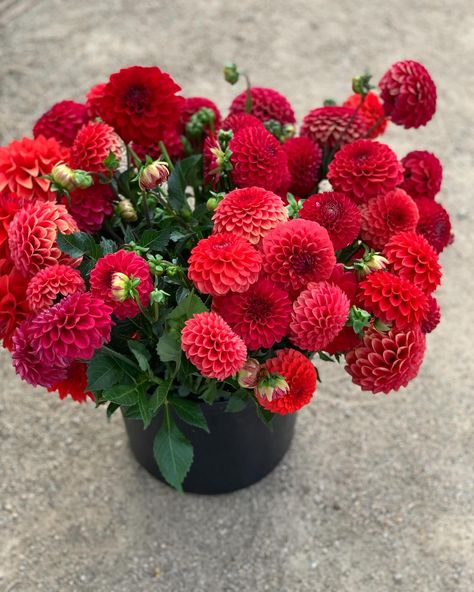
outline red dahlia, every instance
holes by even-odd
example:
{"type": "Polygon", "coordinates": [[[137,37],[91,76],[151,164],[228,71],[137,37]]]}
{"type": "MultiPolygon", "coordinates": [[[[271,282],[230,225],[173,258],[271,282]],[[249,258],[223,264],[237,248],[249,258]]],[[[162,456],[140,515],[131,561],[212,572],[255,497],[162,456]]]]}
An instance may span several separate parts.
{"type": "Polygon", "coordinates": [[[53,137],[64,146],[71,146],[78,131],[89,119],[85,105],[73,101],[65,100],[56,104],[39,118],[33,129],[33,134],[35,138],[41,135],[47,138],[53,137]]]}
{"type": "Polygon", "coordinates": [[[404,180],[401,186],[412,198],[417,198],[424,197],[433,198],[439,191],[441,187],[442,177],[442,166],[438,158],[432,153],[425,151],[412,151],[405,156],[402,160],[402,164],[404,168],[404,180]]]}
{"type": "Polygon", "coordinates": [[[75,401],[79,403],[83,403],[87,401],[87,398],[94,400],[93,394],[87,390],[87,381],[86,364],[79,362],[73,362],[67,369],[67,375],[65,379],[47,389],[50,392],[57,391],[61,400],[62,400],[69,396],[75,401]]]}
{"type": "Polygon", "coordinates": [[[384,195],[380,195],[370,200],[367,203],[360,206],[361,216],[361,235],[362,239],[375,249],[382,250],[392,235],[405,231],[413,231],[416,229],[419,217],[417,206],[410,196],[404,191],[399,188],[384,195]]]}
{"type": "Polygon", "coordinates": [[[440,307],[436,299],[432,295],[428,295],[427,305],[425,310],[424,317],[421,324],[421,328],[422,332],[426,334],[432,332],[437,327],[439,323],[441,318],[441,314],[440,307]]]}
{"type": "Polygon", "coordinates": [[[122,149],[122,143],[119,137],[114,131],[112,127],[104,123],[96,122],[91,122],[86,125],[78,132],[71,149],[70,162],[72,168],[101,173],[105,173],[109,170],[104,166],[104,162],[112,151],[116,159],[120,160],[122,149]]]}
{"type": "Polygon", "coordinates": [[[258,244],[269,231],[280,223],[288,220],[288,213],[280,197],[275,194],[260,187],[249,187],[241,189],[236,189],[228,193],[219,204],[213,216],[214,232],[234,232],[244,237],[252,244],[258,244]]]}
{"type": "Polygon", "coordinates": [[[230,327],[221,316],[213,312],[196,313],[191,319],[187,320],[181,334],[181,346],[186,356],[196,367],[204,377],[213,378],[223,380],[233,375],[241,369],[247,357],[247,350],[243,341],[230,327]]]}
{"type": "Polygon", "coordinates": [[[271,400],[264,396],[260,396],[256,390],[255,395],[260,405],[271,412],[283,415],[295,412],[310,402],[316,389],[316,383],[317,375],[316,370],[312,363],[301,353],[293,349],[285,348],[277,351],[275,357],[266,361],[263,368],[272,374],[279,374],[284,377],[290,389],[285,393],[280,393],[271,400]]]}
{"type": "Polygon", "coordinates": [[[12,345],[12,337],[18,325],[30,314],[30,310],[26,295],[27,281],[15,268],[7,272],[0,275],[0,337],[3,341],[3,346],[11,351],[12,345]]]}
{"type": "Polygon", "coordinates": [[[111,185],[97,184],[85,189],[79,189],[71,192],[69,198],[64,198],[63,203],[67,208],[69,212],[76,222],[78,226],[79,230],[92,234],[100,230],[106,218],[112,215],[114,194],[110,186],[111,185]]]}
{"type": "Polygon", "coordinates": [[[343,264],[339,263],[335,265],[335,266],[331,275],[328,280],[328,282],[340,287],[347,296],[351,304],[355,304],[358,287],[358,282],[356,274],[353,270],[346,270],[343,264]]]}
{"type": "Polygon", "coordinates": [[[262,122],[254,116],[247,113],[231,113],[223,120],[221,125],[221,129],[226,131],[231,130],[235,133],[246,127],[263,127],[262,122]]]}
{"type": "Polygon", "coordinates": [[[371,198],[394,189],[403,179],[403,169],[397,158],[396,154],[386,145],[375,141],[367,140],[358,140],[343,147],[335,156],[329,167],[328,178],[335,190],[350,194],[356,203],[362,203],[371,198]]]}
{"type": "Polygon", "coordinates": [[[335,249],[341,249],[349,245],[356,239],[359,233],[361,224],[361,216],[357,206],[353,203],[349,197],[342,193],[334,192],[317,193],[309,197],[304,203],[299,215],[304,219],[311,220],[318,223],[326,229],[335,249]]]}
{"type": "Polygon", "coordinates": [[[409,128],[417,128],[427,124],[435,114],[437,93],[435,84],[424,66],[415,61],[405,60],[393,64],[380,80],[379,85],[386,115],[390,117],[393,123],[409,128]]]}
{"type": "Polygon", "coordinates": [[[332,106],[328,106],[314,109],[305,116],[300,131],[300,135],[307,137],[322,147],[326,146],[331,150],[337,145],[343,146],[348,143],[364,137],[367,131],[367,126],[365,118],[359,113],[354,116],[354,110],[346,107],[332,106]]]}
{"type": "Polygon", "coordinates": [[[420,198],[415,201],[419,214],[419,219],[416,228],[416,232],[424,236],[439,254],[448,244],[450,244],[454,239],[452,232],[450,218],[448,213],[442,205],[429,198],[420,198]]]}
{"type": "Polygon", "coordinates": [[[86,100],[85,104],[88,115],[90,119],[94,119],[100,117],[99,108],[99,103],[103,96],[105,87],[106,88],[107,84],[105,83],[99,83],[92,87],[86,95],[86,100]]]}
{"type": "Polygon", "coordinates": [[[188,277],[201,292],[215,296],[227,294],[229,292],[244,292],[257,281],[262,263],[261,255],[247,240],[232,231],[213,235],[198,242],[191,252],[189,260],[188,277]]]}
{"type": "Polygon", "coordinates": [[[261,278],[245,292],[240,294],[230,294],[213,298],[213,308],[244,341],[249,350],[256,350],[260,348],[269,348],[280,341],[286,334],[288,329],[291,315],[292,305],[287,292],[274,285],[270,280],[261,278]]]}
{"type": "MultiPolygon", "coordinates": [[[[371,130],[369,137],[373,139],[383,134],[389,121],[384,116],[384,110],[379,98],[374,92],[370,91],[366,96],[359,112],[366,122],[368,130],[371,130]]],[[[357,108],[360,102],[360,94],[353,94],[344,101],[343,106],[353,109],[357,108]]]]}
{"type": "Polygon", "coordinates": [[[221,119],[221,114],[216,104],[208,98],[202,97],[189,97],[184,99],[180,111],[180,116],[179,123],[182,130],[184,130],[186,125],[190,120],[193,115],[202,109],[205,108],[212,110],[215,116],[214,123],[214,128],[217,129],[220,127],[221,119]]]}
{"type": "MultiPolygon", "coordinates": [[[[270,120],[275,120],[282,124],[294,124],[296,120],[292,106],[286,98],[276,90],[269,88],[251,87],[251,109],[250,113],[263,122],[270,120]]],[[[247,91],[244,91],[234,98],[230,107],[230,114],[242,113],[246,113],[247,91]]]]}
{"type": "Polygon", "coordinates": [[[422,363],[426,346],[425,338],[419,328],[404,330],[393,328],[387,333],[381,333],[370,327],[364,334],[363,341],[353,350],[346,354],[346,370],[352,377],[352,382],[365,391],[372,391],[373,393],[388,392],[404,387],[416,376],[422,363]]]}
{"type": "Polygon", "coordinates": [[[329,354],[332,355],[340,353],[345,353],[357,347],[360,343],[360,338],[354,331],[352,327],[348,326],[344,326],[340,332],[336,336],[327,346],[326,344],[324,351],[329,354]]]}
{"type": "MultiPolygon", "coordinates": [[[[178,130],[173,128],[164,131],[162,140],[168,154],[172,161],[178,160],[184,157],[185,153],[180,133],[178,130]]],[[[139,158],[143,161],[145,161],[147,155],[151,157],[153,161],[156,160],[163,156],[159,143],[154,143],[147,146],[143,146],[135,143],[131,146],[139,158]]]]}
{"type": "Polygon", "coordinates": [[[26,294],[29,305],[32,312],[37,312],[43,308],[53,305],[58,297],[63,296],[67,296],[76,292],[83,292],[85,289],[85,284],[79,272],[75,269],[69,266],[60,264],[56,264],[45,268],[41,270],[29,280],[26,294]]]}
{"type": "Polygon", "coordinates": [[[15,215],[23,205],[15,195],[0,194],[0,260],[6,259],[10,259],[10,253],[8,245],[8,237],[10,225],[15,215]]]}
{"type": "Polygon", "coordinates": [[[322,160],[322,151],[319,145],[315,144],[312,140],[306,137],[297,137],[288,139],[282,146],[287,155],[288,161],[288,167],[291,181],[288,190],[295,195],[300,197],[304,197],[311,193],[315,188],[317,184],[319,176],[319,170],[322,160]]]}
{"type": "Polygon", "coordinates": [[[163,72],[157,67],[146,67],[134,66],[129,68],[122,69],[118,72],[111,75],[109,81],[103,91],[103,95],[98,101],[98,110],[103,120],[112,126],[126,143],[133,141],[146,146],[163,139],[164,130],[175,127],[179,119],[183,98],[176,95],[181,89],[168,74],[163,72]]]}
{"type": "Polygon", "coordinates": [[[302,219],[294,219],[279,225],[268,233],[262,241],[263,258],[263,268],[265,272],[272,281],[295,296],[311,281],[321,281],[329,278],[336,263],[334,249],[326,229],[315,222],[302,219]]]}

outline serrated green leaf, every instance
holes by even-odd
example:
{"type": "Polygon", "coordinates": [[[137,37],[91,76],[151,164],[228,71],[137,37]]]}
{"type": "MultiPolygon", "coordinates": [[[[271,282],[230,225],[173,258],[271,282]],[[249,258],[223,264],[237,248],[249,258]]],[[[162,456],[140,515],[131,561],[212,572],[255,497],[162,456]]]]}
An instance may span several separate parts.
{"type": "Polygon", "coordinates": [[[151,229],[146,229],[143,233],[138,244],[142,247],[147,248],[152,251],[161,251],[165,249],[169,242],[170,238],[171,231],[168,229],[157,230],[151,229]]]}
{"type": "Polygon", "coordinates": [[[120,383],[124,383],[129,384],[135,382],[135,377],[138,372],[138,367],[125,357],[109,349],[102,348],[95,353],[94,357],[89,361],[87,370],[88,384],[88,389],[92,392],[108,389],[120,383]]]}
{"type": "Polygon", "coordinates": [[[140,392],[137,384],[133,384],[127,385],[120,384],[116,385],[112,388],[104,390],[102,394],[106,399],[115,403],[121,406],[131,406],[137,404],[139,401],[139,396],[140,392]]]}
{"type": "Polygon", "coordinates": [[[144,429],[146,429],[150,424],[154,414],[153,406],[154,407],[152,398],[148,395],[145,387],[138,389],[138,406],[140,413],[142,419],[144,424],[144,429]]]}
{"type": "Polygon", "coordinates": [[[181,347],[179,341],[173,337],[167,334],[163,334],[158,341],[157,348],[157,352],[162,362],[178,362],[181,356],[181,347]]]}
{"type": "Polygon", "coordinates": [[[168,314],[166,318],[166,323],[174,330],[175,334],[179,334],[184,326],[185,322],[196,314],[209,311],[202,301],[196,294],[192,292],[187,296],[173,309],[168,314]]]}
{"type": "Polygon", "coordinates": [[[172,381],[170,378],[167,382],[163,383],[156,388],[152,396],[153,412],[156,413],[164,403],[167,397],[172,381]]]}
{"type": "Polygon", "coordinates": [[[199,403],[190,400],[173,397],[170,402],[178,416],[181,420],[188,424],[201,429],[209,433],[207,422],[199,403]]]}
{"type": "Polygon", "coordinates": [[[148,371],[150,369],[149,362],[151,358],[151,354],[144,344],[138,341],[134,340],[128,340],[127,343],[129,349],[136,359],[141,370],[144,372],[148,371]]]}
{"type": "Polygon", "coordinates": [[[69,234],[63,234],[58,232],[56,239],[57,244],[61,251],[69,255],[74,258],[78,258],[89,252],[94,250],[97,246],[93,238],[85,232],[76,232],[69,234]]]}

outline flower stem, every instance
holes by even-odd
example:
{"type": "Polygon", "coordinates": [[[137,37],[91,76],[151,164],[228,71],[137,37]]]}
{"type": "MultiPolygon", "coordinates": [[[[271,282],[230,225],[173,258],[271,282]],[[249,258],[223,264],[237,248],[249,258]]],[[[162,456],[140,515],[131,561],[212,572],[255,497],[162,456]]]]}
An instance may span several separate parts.
{"type": "Polygon", "coordinates": [[[160,149],[163,157],[167,163],[171,173],[174,169],[174,166],[172,161],[167,150],[163,141],[160,141],[159,144],[160,149]]]}

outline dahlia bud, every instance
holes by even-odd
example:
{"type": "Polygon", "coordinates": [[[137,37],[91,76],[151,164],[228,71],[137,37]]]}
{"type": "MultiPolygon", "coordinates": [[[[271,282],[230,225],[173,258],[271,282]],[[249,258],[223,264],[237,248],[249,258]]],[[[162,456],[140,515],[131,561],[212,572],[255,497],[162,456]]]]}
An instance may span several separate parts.
{"type": "Polygon", "coordinates": [[[140,281],[138,278],[130,278],[125,274],[121,272],[116,272],[112,274],[111,290],[112,298],[118,302],[122,302],[130,298],[135,298],[137,294],[136,288],[140,281]]]}
{"type": "Polygon", "coordinates": [[[138,178],[139,186],[142,191],[151,190],[160,185],[168,179],[169,175],[169,169],[167,163],[159,160],[155,160],[141,169],[138,178]]]}
{"type": "Polygon", "coordinates": [[[93,184],[93,180],[91,175],[84,171],[80,170],[74,170],[74,184],[77,189],[87,189],[93,184]]]}
{"type": "Polygon", "coordinates": [[[348,320],[346,325],[352,327],[356,334],[360,334],[366,326],[370,323],[371,315],[365,310],[354,305],[350,308],[348,320]]]}
{"type": "Polygon", "coordinates": [[[207,200],[206,205],[208,211],[212,212],[216,209],[218,204],[218,200],[216,198],[212,197],[207,200]]]}
{"type": "Polygon", "coordinates": [[[234,63],[226,63],[223,70],[225,80],[232,85],[236,84],[238,82],[239,78],[240,75],[236,64],[234,63]]]}
{"type": "Polygon", "coordinates": [[[353,77],[352,82],[352,86],[353,92],[362,96],[367,95],[370,90],[374,88],[370,83],[371,75],[367,73],[353,77]]]}
{"type": "Polygon", "coordinates": [[[163,258],[161,255],[148,255],[147,257],[150,270],[152,274],[158,277],[164,273],[163,258]]]}
{"type": "Polygon", "coordinates": [[[323,101],[323,106],[336,106],[337,104],[335,100],[331,98],[328,98],[323,101]]]}
{"type": "Polygon", "coordinates": [[[58,190],[72,191],[76,189],[85,189],[91,186],[93,182],[91,175],[84,171],[72,169],[63,162],[59,162],[53,168],[49,177],[53,183],[53,187],[58,190]]]}
{"type": "Polygon", "coordinates": [[[367,250],[363,257],[353,262],[353,267],[358,277],[362,278],[374,271],[384,270],[389,263],[389,262],[386,258],[379,253],[372,250],[367,250]]]}
{"type": "Polygon", "coordinates": [[[241,369],[238,373],[237,378],[238,384],[243,388],[252,389],[256,387],[258,382],[258,377],[260,369],[260,363],[255,359],[249,358],[241,369]]]}
{"type": "Polygon", "coordinates": [[[154,289],[150,294],[150,300],[152,303],[156,303],[158,304],[162,303],[169,294],[162,290],[156,289],[154,289]]]}
{"type": "Polygon", "coordinates": [[[256,394],[261,397],[265,397],[269,402],[287,394],[289,390],[289,386],[285,378],[281,375],[277,373],[268,373],[260,378],[255,389],[256,394]]]}
{"type": "Polygon", "coordinates": [[[214,130],[215,118],[215,112],[209,108],[204,107],[192,115],[185,128],[187,135],[191,138],[201,138],[207,129],[214,130]]]}
{"type": "Polygon", "coordinates": [[[138,218],[137,213],[132,203],[129,199],[125,199],[120,200],[118,204],[118,212],[120,216],[124,222],[136,222],[138,218]]]}

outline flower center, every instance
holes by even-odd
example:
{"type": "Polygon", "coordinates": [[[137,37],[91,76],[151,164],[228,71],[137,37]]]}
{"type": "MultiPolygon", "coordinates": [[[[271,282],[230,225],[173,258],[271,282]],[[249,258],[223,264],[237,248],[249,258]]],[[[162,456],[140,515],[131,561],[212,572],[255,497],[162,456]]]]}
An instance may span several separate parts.
{"type": "Polygon", "coordinates": [[[246,308],[246,315],[250,320],[259,322],[266,321],[270,312],[270,303],[266,299],[260,298],[253,298],[247,303],[246,308]]]}
{"type": "Polygon", "coordinates": [[[137,114],[142,113],[145,107],[148,94],[146,88],[141,85],[135,85],[128,88],[124,96],[123,101],[125,107],[129,113],[133,113],[137,114]]]}
{"type": "Polygon", "coordinates": [[[294,270],[298,273],[303,275],[313,270],[315,263],[315,258],[313,254],[309,253],[296,253],[290,257],[290,262],[294,270]]]}

